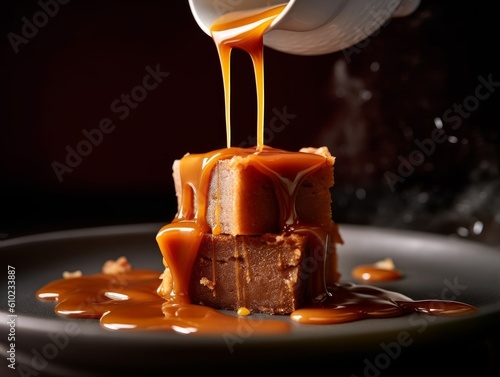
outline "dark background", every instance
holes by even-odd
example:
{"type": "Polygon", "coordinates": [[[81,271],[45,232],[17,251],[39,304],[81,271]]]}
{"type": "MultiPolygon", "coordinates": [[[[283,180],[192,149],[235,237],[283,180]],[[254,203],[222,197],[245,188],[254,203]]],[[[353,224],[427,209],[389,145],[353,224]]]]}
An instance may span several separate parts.
{"type": "MultiPolygon", "coordinates": [[[[172,161],[188,152],[199,153],[226,146],[222,77],[214,42],[197,27],[186,1],[71,1],[59,8],[38,31],[15,51],[9,35],[22,35],[23,24],[42,9],[35,0],[1,3],[0,113],[0,237],[4,239],[32,233],[79,227],[144,222],[168,222],[175,216],[176,204],[171,173],[172,161]],[[82,131],[96,129],[103,118],[110,118],[116,127],[59,181],[52,163],[65,163],[69,147],[75,149],[85,137],[82,131]],[[170,74],[122,120],[109,106],[142,82],[148,65],[170,74]]],[[[475,94],[481,78],[500,83],[497,54],[498,18],[491,5],[425,0],[413,15],[388,21],[376,36],[369,37],[354,55],[342,51],[321,56],[296,56],[265,49],[266,88],[266,125],[278,110],[296,116],[280,131],[267,134],[265,144],[294,151],[303,146],[328,146],[337,159],[333,192],[334,220],[339,223],[354,223],[424,231],[474,239],[500,248],[500,184],[498,172],[499,87],[492,87],[488,98],[479,100],[475,94]],[[418,151],[417,142],[430,138],[440,119],[447,138],[421,159],[401,181],[386,182],[387,172],[398,174],[402,159],[409,160],[418,151]],[[453,122],[443,118],[456,105],[467,105],[470,111],[453,122]]],[[[248,56],[236,50],[233,55],[233,145],[246,144],[255,135],[256,113],[253,74],[248,56]]]]}

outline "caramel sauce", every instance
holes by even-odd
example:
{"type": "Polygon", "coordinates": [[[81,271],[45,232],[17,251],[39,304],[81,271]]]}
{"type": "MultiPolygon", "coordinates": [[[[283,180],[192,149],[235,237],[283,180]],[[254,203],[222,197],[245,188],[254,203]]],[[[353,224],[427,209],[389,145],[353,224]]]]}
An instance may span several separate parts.
{"type": "MultiPolygon", "coordinates": [[[[207,306],[189,304],[188,300],[165,300],[156,293],[160,273],[155,270],[133,270],[117,275],[96,274],[73,278],[56,280],[39,289],[36,294],[40,300],[56,301],[55,312],[63,317],[100,319],[100,325],[109,330],[126,330],[165,331],[186,334],[204,334],[237,333],[243,329],[252,329],[253,334],[277,334],[290,332],[291,328],[290,322],[258,319],[225,314],[207,306]]],[[[456,316],[474,313],[476,309],[470,305],[454,301],[432,300],[413,300],[401,294],[371,286],[348,283],[339,283],[328,287],[331,295],[325,294],[312,300],[310,304],[290,314],[290,320],[300,323],[315,324],[338,324],[370,318],[390,318],[418,312],[434,316],[456,316]]]]}
{"type": "Polygon", "coordinates": [[[321,324],[336,324],[371,318],[386,318],[402,316],[415,312],[436,316],[457,316],[475,313],[476,309],[472,306],[461,302],[438,300],[413,300],[399,293],[386,290],[372,286],[364,285],[357,285],[353,283],[339,283],[329,288],[331,295],[326,294],[313,300],[311,304],[304,308],[299,309],[290,314],[290,318],[298,323],[321,324]]]}
{"type": "Polygon", "coordinates": [[[321,270],[306,306],[290,314],[289,321],[264,320],[223,313],[212,308],[191,303],[188,290],[191,271],[204,232],[219,233],[220,227],[217,223],[211,230],[205,219],[208,198],[207,194],[211,172],[217,161],[235,156],[246,157],[263,173],[271,178],[278,197],[282,232],[308,232],[325,251],[332,235],[332,230],[302,223],[295,212],[295,191],[304,178],[324,163],[324,157],[312,153],[286,152],[263,145],[264,74],[263,69],[263,34],[285,6],[277,6],[254,13],[229,14],[216,21],[211,29],[220,57],[224,83],[226,107],[227,148],[205,154],[187,155],[181,161],[182,196],[175,219],[160,229],[156,238],[165,263],[171,271],[173,288],[169,297],[161,297],[158,292],[161,272],[135,269],[112,275],[102,273],[52,281],[35,292],[38,299],[57,302],[53,311],[63,317],[99,319],[102,326],[110,330],[131,330],[166,331],[188,334],[236,333],[244,326],[253,328],[253,333],[274,334],[291,331],[290,321],[313,324],[334,324],[372,318],[403,316],[413,311],[438,316],[451,316],[475,313],[475,307],[460,302],[429,300],[415,301],[401,294],[366,285],[358,285],[351,283],[333,283],[325,272],[321,270]],[[230,54],[232,48],[241,48],[251,55],[254,65],[258,101],[257,144],[255,148],[232,148],[230,141],[230,54]]]}
{"type": "Polygon", "coordinates": [[[372,282],[377,282],[395,280],[402,279],[403,275],[401,271],[382,268],[372,265],[361,265],[354,268],[352,272],[353,277],[359,280],[367,281],[372,282]]]}
{"type": "Polygon", "coordinates": [[[286,4],[255,11],[238,11],[227,13],[214,22],[211,28],[212,37],[217,47],[220,59],[223,77],[224,90],[225,96],[227,147],[231,147],[230,102],[230,72],[231,52],[233,48],[238,48],[247,52],[253,61],[257,94],[257,149],[260,150],[264,145],[264,75],[263,52],[263,36],[265,32],[277,16],[282,12],[286,4]]]}
{"type": "Polygon", "coordinates": [[[112,275],[102,273],[73,278],[56,280],[39,289],[36,294],[39,300],[56,301],[55,311],[59,316],[74,318],[91,318],[100,319],[101,326],[110,330],[120,330],[167,331],[185,334],[195,333],[202,334],[210,334],[223,332],[236,333],[244,329],[252,329],[252,333],[259,334],[272,334],[288,332],[291,326],[285,322],[275,321],[264,321],[245,317],[229,316],[209,307],[198,305],[192,305],[182,299],[170,301],[162,299],[156,292],[160,275],[158,271],[133,269],[128,272],[112,275]]]}
{"type": "Polygon", "coordinates": [[[372,264],[365,264],[356,266],[352,270],[352,276],[356,279],[368,282],[379,282],[395,280],[401,279],[403,276],[403,272],[396,268],[391,258],[387,258],[372,264]]]}

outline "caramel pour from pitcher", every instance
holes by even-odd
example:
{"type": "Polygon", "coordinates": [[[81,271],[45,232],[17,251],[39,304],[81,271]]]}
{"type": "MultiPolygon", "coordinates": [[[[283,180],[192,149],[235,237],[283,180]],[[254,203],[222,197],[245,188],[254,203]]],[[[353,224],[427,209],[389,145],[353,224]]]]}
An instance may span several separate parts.
{"type": "MultiPolygon", "coordinates": [[[[174,285],[172,297],[165,299],[157,294],[158,282],[162,275],[158,271],[133,269],[129,271],[112,275],[103,273],[53,281],[42,287],[36,293],[37,299],[57,302],[53,311],[63,317],[100,319],[102,327],[112,330],[137,330],[170,331],[183,334],[232,333],[237,333],[243,327],[252,329],[254,334],[273,334],[291,331],[290,323],[282,321],[267,321],[223,314],[213,308],[191,304],[188,289],[189,277],[203,232],[210,231],[204,219],[206,207],[206,192],[211,168],[220,158],[229,158],[235,155],[255,155],[257,159],[278,151],[263,145],[264,85],[263,58],[263,34],[284,7],[283,5],[261,10],[255,14],[233,14],[221,17],[212,27],[212,34],[220,56],[225,91],[226,111],[227,149],[195,157],[189,169],[184,169],[182,202],[176,218],[157,233],[157,240],[165,262],[171,269],[174,285]],[[230,127],[230,50],[235,47],[243,49],[251,55],[254,65],[258,102],[257,145],[255,149],[245,149],[231,148],[230,127]]],[[[401,294],[366,285],[344,284],[329,284],[321,293],[311,297],[308,305],[290,314],[290,319],[295,322],[314,324],[336,324],[370,318],[395,317],[417,312],[435,316],[454,316],[474,313],[476,309],[470,305],[454,301],[432,300],[413,300],[401,294]]],[[[292,175],[278,169],[269,161],[260,164],[262,171],[271,176],[276,183],[277,195],[282,197],[283,230],[317,232],[319,240],[324,237],[322,229],[307,230],[305,226],[301,226],[294,215],[293,188],[300,180],[299,176],[314,170],[315,162],[313,158],[294,170],[292,175]],[[293,182],[293,186],[283,185],[284,177],[293,182]]],[[[305,155],[296,158],[299,165],[310,158],[305,155]]],[[[217,227],[211,231],[217,232],[217,227]]]]}
{"type": "Polygon", "coordinates": [[[211,27],[211,33],[219,54],[222,69],[225,99],[227,147],[231,147],[231,139],[230,72],[231,52],[233,48],[239,48],[247,52],[251,57],[254,67],[257,97],[257,150],[261,151],[264,145],[264,117],[265,95],[264,90],[263,35],[277,16],[282,12],[286,5],[281,5],[275,7],[263,9],[262,11],[249,13],[241,11],[237,12],[231,12],[221,17],[214,22],[211,27]]]}

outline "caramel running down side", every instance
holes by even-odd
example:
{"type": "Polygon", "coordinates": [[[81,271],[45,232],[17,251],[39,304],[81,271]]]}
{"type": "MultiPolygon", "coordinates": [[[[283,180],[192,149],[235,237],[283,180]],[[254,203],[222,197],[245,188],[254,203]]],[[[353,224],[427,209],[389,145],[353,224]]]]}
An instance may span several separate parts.
{"type": "MultiPolygon", "coordinates": [[[[325,293],[329,284],[337,282],[335,244],[341,242],[336,226],[331,219],[329,186],[333,185],[333,169],[334,159],[325,148],[309,149],[291,152],[265,146],[259,151],[254,148],[226,148],[202,154],[188,154],[174,164],[174,174],[178,203],[178,213],[172,222],[166,225],[158,232],[157,241],[163,256],[165,270],[159,292],[166,300],[190,302],[193,294],[197,304],[202,302],[220,309],[236,310],[240,307],[246,307],[252,311],[274,314],[288,314],[304,303],[303,292],[312,297],[325,293]],[[289,294],[289,303],[256,303],[260,299],[253,296],[255,290],[271,290],[271,284],[257,286],[257,275],[264,275],[265,265],[258,271],[247,264],[260,265],[261,261],[254,259],[253,255],[261,255],[261,260],[267,259],[266,250],[281,260],[269,258],[269,264],[277,263],[276,274],[284,273],[283,284],[290,289],[276,287],[275,300],[289,294]],[[192,279],[193,270],[204,269],[199,264],[205,249],[214,262],[224,257],[225,251],[233,242],[235,247],[229,251],[236,259],[235,298],[223,293],[221,284],[228,285],[227,277],[231,270],[218,275],[226,275],[224,282],[217,278],[218,266],[214,266],[205,276],[196,276],[192,279]],[[317,265],[313,273],[299,281],[300,266],[304,258],[313,257],[312,250],[317,254],[314,261],[317,265]],[[298,260],[285,259],[285,244],[290,242],[303,242],[303,252],[299,257],[298,250],[290,250],[291,256],[296,255],[298,260]],[[311,198],[315,199],[322,211],[311,205],[311,198]],[[279,268],[279,264],[289,265],[291,269],[279,268]],[[207,281],[204,287],[200,287],[199,280],[207,281]],[[271,251],[270,243],[278,245],[271,251]],[[283,252],[278,249],[282,241],[283,252]],[[321,182],[313,186],[314,180],[321,182]],[[263,242],[261,247],[255,242],[263,242]]],[[[269,294],[269,302],[274,299],[269,294]]]]}

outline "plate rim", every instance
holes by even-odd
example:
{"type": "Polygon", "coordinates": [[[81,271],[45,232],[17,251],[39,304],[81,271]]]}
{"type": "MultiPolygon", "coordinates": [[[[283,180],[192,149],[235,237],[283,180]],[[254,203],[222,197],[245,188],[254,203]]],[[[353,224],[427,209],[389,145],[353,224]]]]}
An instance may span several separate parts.
{"type": "MultiPolygon", "coordinates": [[[[146,222],[144,223],[122,224],[59,230],[33,234],[0,241],[0,254],[5,253],[10,247],[41,242],[61,241],[74,240],[80,238],[90,238],[122,235],[126,231],[127,235],[136,235],[150,233],[160,229],[165,224],[158,222],[146,222]]],[[[490,246],[474,241],[432,233],[428,233],[412,230],[404,230],[366,225],[352,224],[339,224],[340,231],[386,234],[403,238],[417,239],[421,242],[449,242],[472,245],[481,248],[483,252],[496,256],[497,250],[490,246]]],[[[44,318],[29,314],[19,314],[33,322],[25,328],[32,331],[43,331],[39,329],[51,328],[62,324],[67,318],[44,318]]],[[[493,315],[500,313],[500,296],[498,301],[481,307],[481,312],[475,315],[477,319],[488,318],[493,315]]],[[[149,339],[153,339],[157,336],[164,340],[161,336],[149,331],[116,332],[108,331],[102,334],[121,334],[117,336],[140,338],[144,336],[149,339]]],[[[90,330],[90,336],[95,335],[92,329],[96,327],[96,320],[69,319],[82,323],[83,328],[90,330]],[[91,325],[87,327],[87,320],[91,325]]],[[[213,340],[214,336],[201,336],[197,335],[196,339],[201,342],[213,340]]],[[[470,320],[470,318],[454,318],[448,321],[458,323],[470,320]]],[[[258,342],[269,339],[268,335],[252,337],[258,342]]],[[[385,331],[373,332],[373,336],[385,333],[385,331]]],[[[318,338],[328,339],[330,335],[325,335],[318,338]]],[[[308,338],[300,336],[300,342],[308,338]]],[[[0,328],[5,327],[5,323],[0,323],[0,328]]],[[[4,310],[0,309],[0,313],[7,314],[4,310]]],[[[287,335],[283,335],[282,339],[287,340],[287,335]]],[[[192,340],[188,340],[185,344],[189,344],[192,340]]],[[[281,336],[272,335],[277,339],[281,336]]],[[[497,257],[500,258],[500,250],[497,257]]],[[[387,322],[387,319],[380,319],[387,322]]],[[[363,321],[372,321],[368,319],[363,321]]],[[[360,336],[356,335],[356,339],[360,336]]]]}

